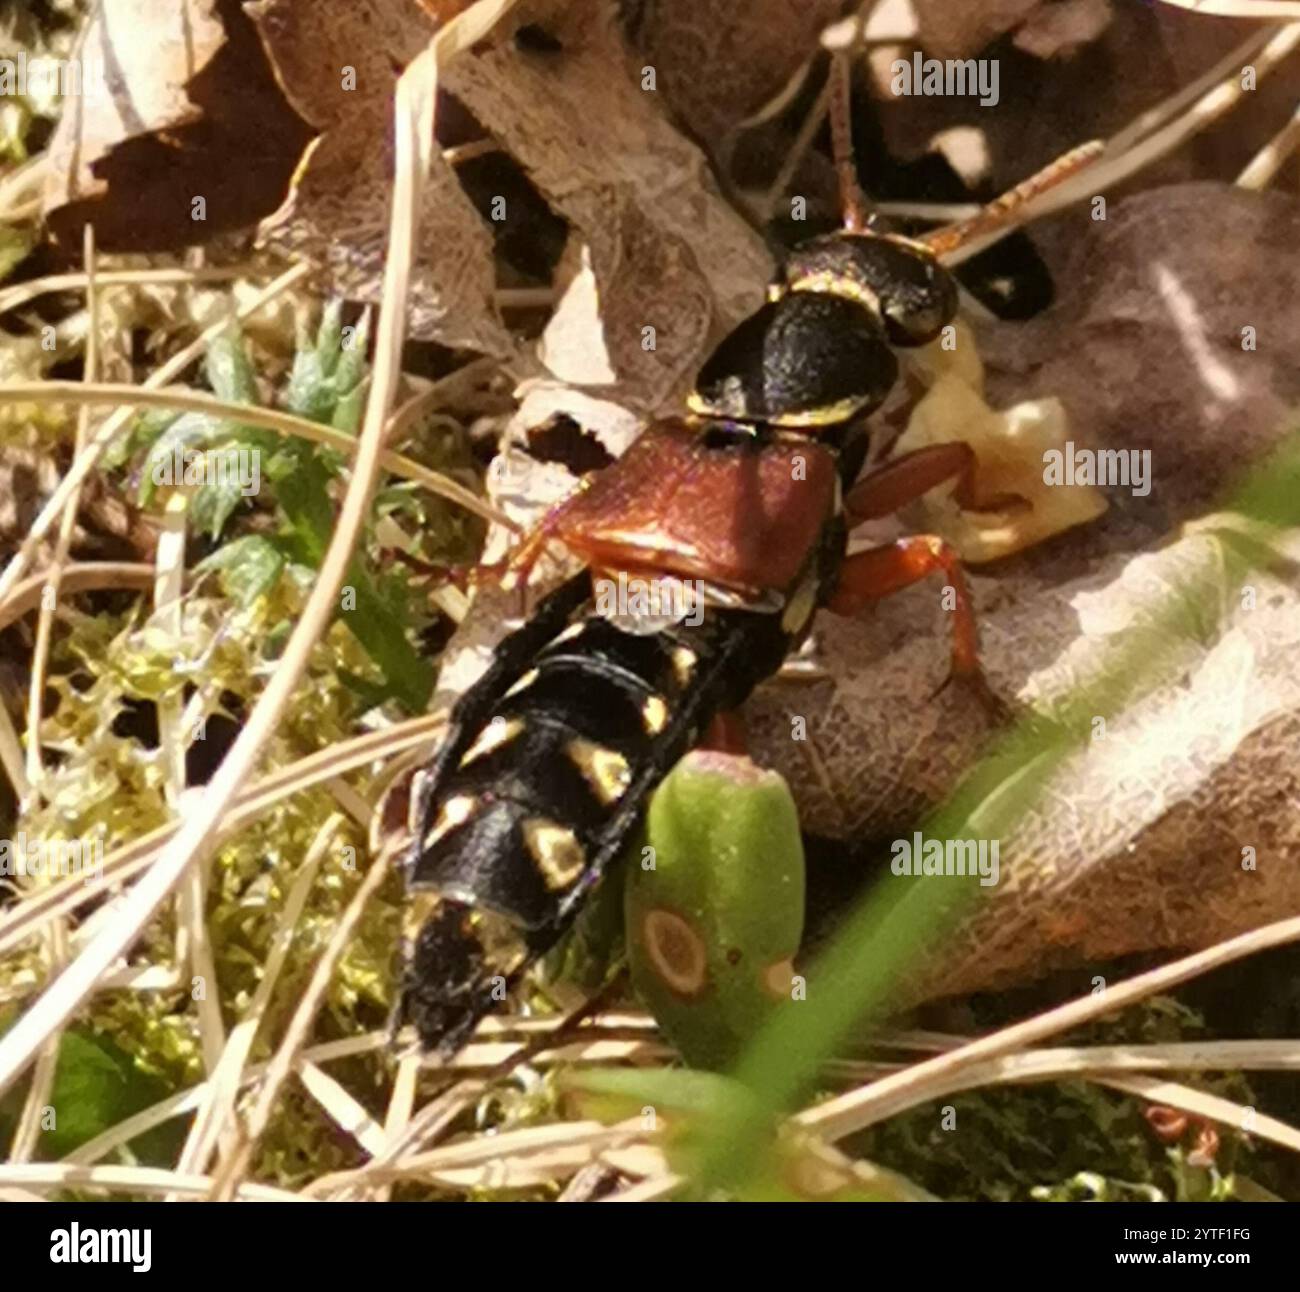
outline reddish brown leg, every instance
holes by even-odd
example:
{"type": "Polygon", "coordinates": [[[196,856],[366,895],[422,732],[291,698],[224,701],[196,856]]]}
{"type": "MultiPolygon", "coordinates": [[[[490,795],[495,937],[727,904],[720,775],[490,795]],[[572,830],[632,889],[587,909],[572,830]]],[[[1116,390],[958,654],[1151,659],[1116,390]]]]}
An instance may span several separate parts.
{"type": "Polygon", "coordinates": [[[896,542],[850,555],[842,565],[836,587],[827,604],[836,614],[851,615],[858,613],[869,604],[917,582],[936,571],[942,571],[954,592],[954,636],[952,662],[954,675],[979,673],[976,623],[960,560],[954,550],[939,537],[922,535],[902,538],[896,542]]]}
{"type": "Polygon", "coordinates": [[[969,497],[976,460],[973,450],[963,442],[952,442],[922,448],[883,463],[853,485],[845,496],[844,507],[851,524],[889,515],[946,481],[958,480],[958,503],[964,506],[961,495],[969,497]]]}
{"type": "Polygon", "coordinates": [[[869,604],[913,584],[939,570],[952,588],[954,621],[951,671],[939,690],[955,681],[973,690],[980,701],[996,718],[1006,717],[1007,705],[988,688],[979,662],[977,625],[970,596],[959,557],[948,544],[934,535],[904,537],[894,543],[852,554],[842,564],[837,584],[826,606],[835,613],[846,615],[857,614],[869,604]]]}
{"type": "Polygon", "coordinates": [[[845,509],[852,524],[889,515],[946,481],[956,480],[955,500],[964,510],[1001,512],[1016,506],[1026,506],[1025,500],[1015,495],[1000,495],[992,500],[977,503],[974,494],[974,476],[977,460],[971,448],[963,442],[949,442],[915,450],[885,462],[856,483],[845,496],[845,509]]]}
{"type": "Polygon", "coordinates": [[[710,724],[698,747],[733,754],[744,755],[748,754],[747,730],[742,715],[737,710],[725,710],[715,715],[710,724]]]}
{"type": "Polygon", "coordinates": [[[502,589],[508,591],[515,587],[526,588],[532,570],[547,546],[556,536],[566,511],[581,496],[586,483],[584,478],[575,489],[550,507],[542,518],[524,537],[522,542],[512,550],[507,559],[504,574],[500,581],[502,589]]]}
{"type": "Polygon", "coordinates": [[[443,564],[427,562],[400,549],[387,548],[384,554],[421,575],[451,584],[463,592],[467,592],[476,583],[486,578],[499,577],[507,569],[505,561],[473,564],[443,564]]]}

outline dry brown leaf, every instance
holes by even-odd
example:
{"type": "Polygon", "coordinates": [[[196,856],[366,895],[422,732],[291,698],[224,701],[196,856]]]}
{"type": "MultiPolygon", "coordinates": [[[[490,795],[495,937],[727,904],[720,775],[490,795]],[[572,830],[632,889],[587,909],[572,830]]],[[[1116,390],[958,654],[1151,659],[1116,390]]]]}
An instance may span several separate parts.
{"type": "MultiPolygon", "coordinates": [[[[393,158],[390,122],[392,97],[398,73],[428,42],[435,27],[413,0],[262,0],[247,6],[290,102],[319,134],[304,157],[286,203],[262,225],[266,244],[325,265],[340,293],[377,302],[382,278],[393,158]]],[[[420,248],[412,280],[410,334],[503,356],[514,348],[493,306],[495,276],[492,238],[448,163],[435,153],[420,222],[420,248]]]]}
{"type": "Polygon", "coordinates": [[[912,0],[919,26],[918,44],[928,56],[941,59],[964,58],[974,56],[994,40],[1017,27],[1043,4],[1043,0],[964,0],[960,5],[948,0],[912,0]]]}
{"type": "MultiPolygon", "coordinates": [[[[108,487],[100,477],[91,477],[82,493],[77,526],[73,533],[70,551],[75,555],[152,560],[157,538],[157,523],[108,487]]],[[[0,553],[6,559],[29,532],[33,520],[57,485],[67,465],[46,448],[0,444],[0,553]]]]}
{"type": "Polygon", "coordinates": [[[547,32],[563,47],[556,53],[536,54],[507,42],[465,55],[449,68],[445,85],[524,168],[552,208],[566,217],[587,247],[599,302],[590,343],[603,345],[621,402],[646,411],[671,400],[692,377],[711,339],[752,310],[772,265],[760,240],[718,195],[702,154],[667,123],[657,94],[643,89],[627,66],[626,52],[612,15],[579,4],[548,23],[547,32]]]}
{"type": "Polygon", "coordinates": [[[1114,13],[1110,0],[1064,0],[1038,9],[1016,32],[1014,43],[1017,47],[1040,59],[1047,59],[1072,53],[1101,36],[1112,21],[1114,13]]]}
{"type": "Polygon", "coordinates": [[[740,7],[731,0],[645,0],[630,6],[629,38],[644,65],[655,68],[659,90],[677,118],[703,144],[716,152],[740,125],[767,106],[788,85],[818,50],[821,31],[836,20],[844,9],[843,0],[755,0],[740,7]]]}
{"type": "Polygon", "coordinates": [[[205,241],[222,232],[252,224],[277,206],[310,133],[282,100],[253,31],[235,0],[190,0],[162,6],[154,0],[104,0],[83,36],[84,94],[69,98],[51,143],[43,204],[53,234],[68,246],[79,246],[83,222],[92,218],[101,250],[164,249],[205,241]],[[196,218],[193,199],[204,198],[203,219],[196,218]]]}

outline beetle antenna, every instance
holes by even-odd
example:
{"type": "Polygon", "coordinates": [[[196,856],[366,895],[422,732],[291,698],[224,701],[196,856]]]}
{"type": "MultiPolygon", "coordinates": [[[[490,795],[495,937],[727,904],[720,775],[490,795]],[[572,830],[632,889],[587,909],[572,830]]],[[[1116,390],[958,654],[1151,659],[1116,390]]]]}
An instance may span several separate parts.
{"type": "Polygon", "coordinates": [[[958,250],[990,234],[1025,222],[1025,208],[1030,202],[1088,166],[1102,154],[1104,143],[1094,140],[1069,151],[1015,187],[991,201],[968,219],[938,229],[914,239],[927,247],[940,259],[949,259],[958,250]]]}
{"type": "Polygon", "coordinates": [[[863,232],[869,227],[868,203],[858,178],[852,134],[851,103],[852,75],[852,47],[836,51],[832,56],[829,110],[833,156],[838,178],[844,226],[848,232],[863,232]]]}

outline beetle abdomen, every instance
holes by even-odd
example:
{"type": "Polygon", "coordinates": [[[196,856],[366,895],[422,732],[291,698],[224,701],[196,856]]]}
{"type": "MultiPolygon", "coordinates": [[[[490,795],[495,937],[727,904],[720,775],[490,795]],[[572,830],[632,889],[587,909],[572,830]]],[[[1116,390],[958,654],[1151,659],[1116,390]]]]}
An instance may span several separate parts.
{"type": "MultiPolygon", "coordinates": [[[[564,627],[511,677],[495,670],[463,696],[452,716],[448,738],[415,796],[407,885],[413,893],[400,1016],[414,1023],[424,1046],[452,1052],[525,967],[559,940],[581,899],[632,838],[652,788],[695,742],[715,712],[739,704],[758,682],[779,668],[794,639],[780,614],[721,609],[650,635],[629,634],[593,614],[564,627]]],[[[516,633],[502,643],[497,656],[518,659],[516,633]]]]}

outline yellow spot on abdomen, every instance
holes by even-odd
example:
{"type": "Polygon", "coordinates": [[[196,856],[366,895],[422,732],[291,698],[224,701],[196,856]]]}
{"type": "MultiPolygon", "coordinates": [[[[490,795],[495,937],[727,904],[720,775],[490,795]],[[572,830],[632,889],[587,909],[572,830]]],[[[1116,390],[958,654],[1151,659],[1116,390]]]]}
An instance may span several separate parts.
{"type": "Polygon", "coordinates": [[[469,820],[473,814],[477,801],[472,795],[458,795],[445,801],[440,809],[433,825],[422,841],[423,848],[428,849],[436,845],[448,832],[469,820]]]}
{"type": "Polygon", "coordinates": [[[668,709],[663,697],[656,695],[651,695],[644,703],[642,709],[642,719],[648,733],[655,735],[661,733],[667,723],[668,709]]]}
{"type": "Polygon", "coordinates": [[[607,806],[621,798],[630,783],[630,769],[627,759],[619,752],[580,738],[570,741],[567,747],[568,755],[590,786],[602,805],[607,806]]]}
{"type": "Polygon", "coordinates": [[[513,740],[525,727],[520,719],[506,719],[497,717],[487,724],[461,759],[460,766],[465,767],[475,760],[492,752],[513,740]]]}
{"type": "Polygon", "coordinates": [[[673,650],[671,658],[675,676],[679,686],[684,688],[692,678],[698,659],[697,653],[688,648],[679,646],[673,650]]]}
{"type": "Polygon", "coordinates": [[[524,673],[504,694],[508,697],[520,693],[533,685],[539,675],[539,669],[533,668],[524,673]]]}
{"type": "Polygon", "coordinates": [[[528,818],[521,826],[525,846],[542,874],[548,888],[553,891],[567,889],[581,876],[586,864],[585,850],[573,830],[547,818],[528,818]]]}

